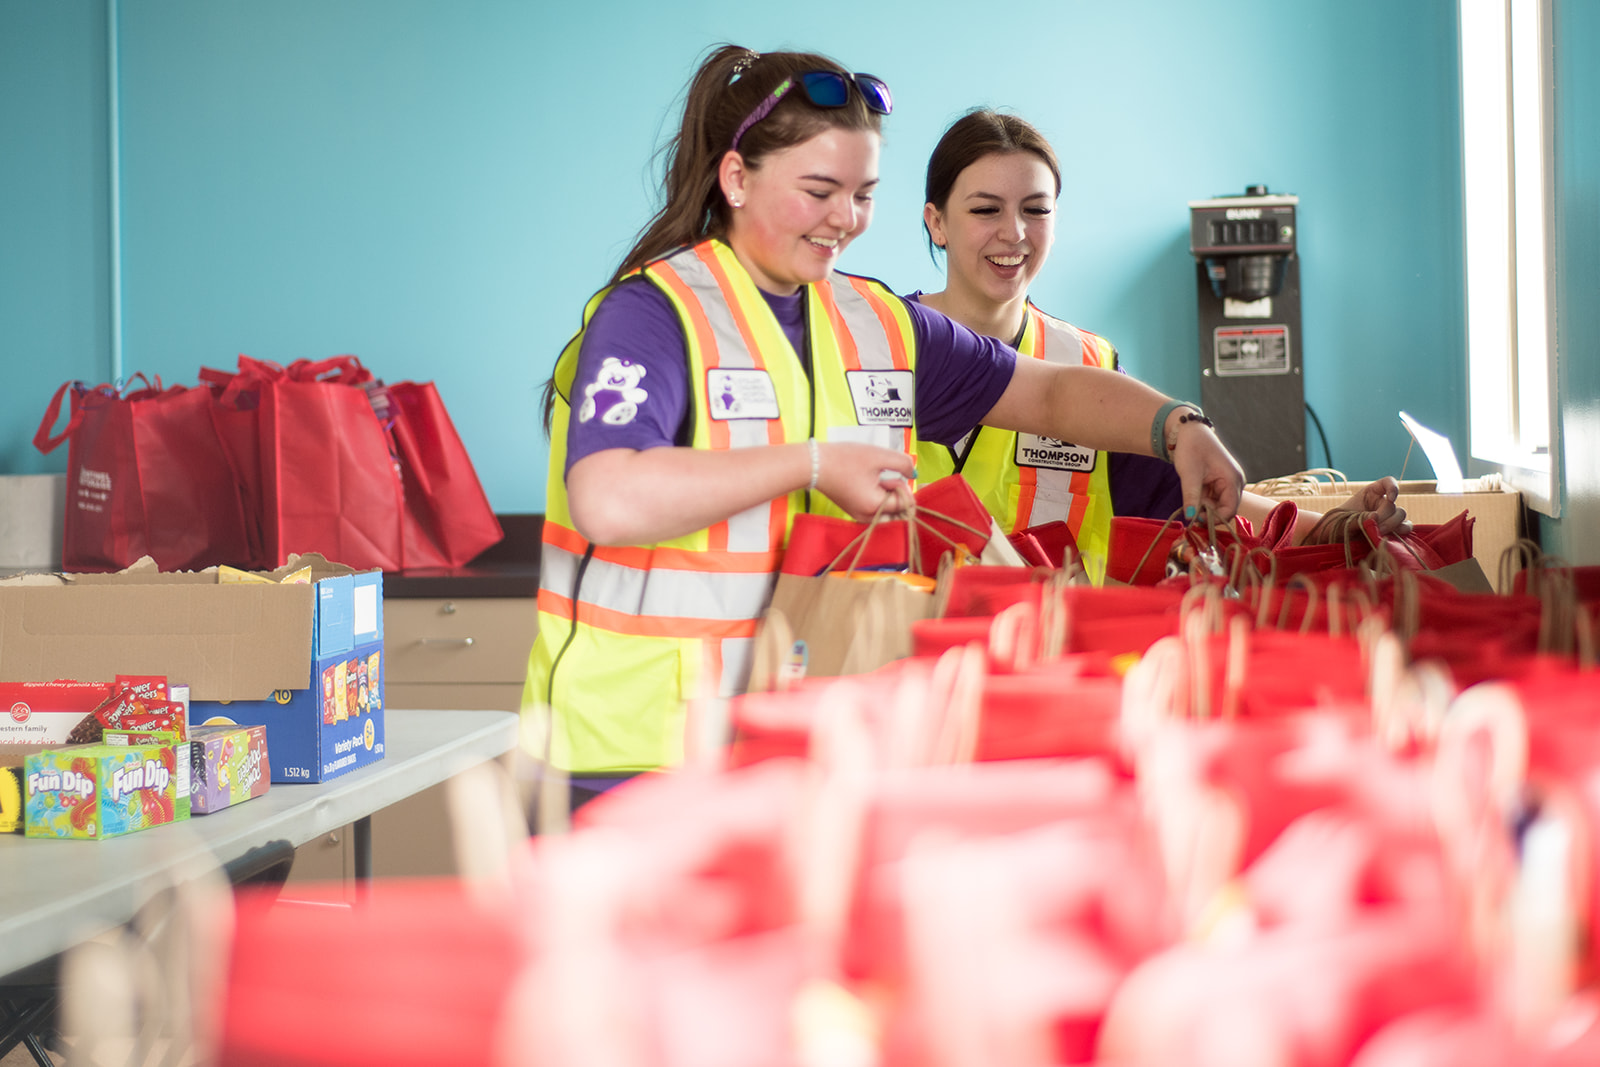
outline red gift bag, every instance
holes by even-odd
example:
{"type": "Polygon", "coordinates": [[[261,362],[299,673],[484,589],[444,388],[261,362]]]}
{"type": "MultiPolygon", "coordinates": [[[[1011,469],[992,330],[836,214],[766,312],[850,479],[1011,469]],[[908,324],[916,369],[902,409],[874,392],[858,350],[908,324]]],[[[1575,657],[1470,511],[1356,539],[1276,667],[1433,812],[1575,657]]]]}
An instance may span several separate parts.
{"type": "Polygon", "coordinates": [[[463,565],[502,539],[503,532],[478,479],[472,463],[433,382],[404,382],[387,386],[404,491],[404,558],[407,567],[463,565]]]}
{"type": "Polygon", "coordinates": [[[912,570],[929,577],[937,576],[942,557],[959,549],[976,559],[990,540],[992,520],[967,483],[957,474],[926,485],[914,493],[916,542],[911,541],[904,519],[861,523],[829,516],[804,514],[797,516],[791,531],[782,567],[782,573],[813,577],[831,570],[912,570]]]}
{"type": "Polygon", "coordinates": [[[238,485],[212,423],[210,391],[177,386],[164,390],[137,376],[144,386],[130,391],[107,384],[90,387],[79,381],[58,388],[34,438],[35,447],[47,453],[69,440],[68,482],[70,495],[64,518],[63,569],[70,571],[116,571],[149,554],[163,570],[193,570],[220,563],[246,567],[253,560],[238,485]],[[59,435],[50,435],[67,392],[71,393],[69,422],[59,435]]]}
{"type": "Polygon", "coordinates": [[[314,552],[357,569],[398,570],[404,568],[403,499],[398,461],[391,455],[389,438],[361,384],[372,378],[354,357],[290,365],[284,378],[259,384],[263,543],[267,564],[284,565],[290,554],[314,552]]]}

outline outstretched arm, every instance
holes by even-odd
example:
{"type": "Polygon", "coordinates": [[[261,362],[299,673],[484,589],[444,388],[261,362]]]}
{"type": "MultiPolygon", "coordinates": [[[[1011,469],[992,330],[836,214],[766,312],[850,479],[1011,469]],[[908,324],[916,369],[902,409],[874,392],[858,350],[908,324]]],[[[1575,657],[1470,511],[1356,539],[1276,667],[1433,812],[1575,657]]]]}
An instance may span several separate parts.
{"type": "MultiPolygon", "coordinates": [[[[1035,359],[1019,359],[1009,385],[983,421],[987,425],[1053,437],[1096,450],[1152,455],[1151,424],[1168,398],[1143,383],[1114,371],[1081,366],[1062,366],[1035,359]]],[[[1218,522],[1229,521],[1238,509],[1244,482],[1242,470],[1208,426],[1196,421],[1182,421],[1183,407],[1169,412],[1161,435],[1183,485],[1183,500],[1191,518],[1203,508],[1218,522]]]]}
{"type": "MultiPolygon", "coordinates": [[[[1398,506],[1399,485],[1395,477],[1389,476],[1370,483],[1348,500],[1329,511],[1371,512],[1378,523],[1378,533],[1386,536],[1390,534],[1405,535],[1413,529],[1405,510],[1398,506]]],[[[1258,528],[1264,523],[1268,514],[1283,501],[1245,492],[1238,511],[1258,528]]],[[[1298,512],[1291,543],[1297,545],[1303,543],[1326,514],[1302,508],[1298,512]]]]}

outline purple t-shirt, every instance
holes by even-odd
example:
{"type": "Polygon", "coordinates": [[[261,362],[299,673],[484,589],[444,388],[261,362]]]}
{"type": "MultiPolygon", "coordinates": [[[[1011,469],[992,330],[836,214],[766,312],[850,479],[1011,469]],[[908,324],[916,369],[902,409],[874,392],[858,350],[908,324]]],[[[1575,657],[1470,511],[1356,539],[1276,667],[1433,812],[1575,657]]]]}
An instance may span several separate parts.
{"type": "MultiPolygon", "coordinates": [[[[591,319],[581,347],[571,400],[574,417],[569,421],[566,468],[593,452],[614,448],[642,449],[688,444],[690,398],[684,335],[675,310],[664,293],[645,279],[629,279],[608,293],[591,319]]],[[[918,346],[915,374],[915,415],[919,439],[952,444],[970,431],[988,413],[1010,382],[1017,354],[1001,342],[980,335],[917,302],[906,302],[918,346]]],[[[762,293],[796,352],[806,353],[804,291],[787,297],[762,293]]]]}
{"type": "MultiPolygon", "coordinates": [[[[1108,478],[1114,515],[1143,517],[1165,520],[1182,506],[1181,482],[1172,466],[1157,458],[1138,454],[1111,452],[1108,456],[1108,478]]],[[[922,294],[919,290],[906,297],[911,306],[920,307],[922,294]]],[[[1126,373],[1118,361],[1113,364],[1119,373],[1126,373]]]]}

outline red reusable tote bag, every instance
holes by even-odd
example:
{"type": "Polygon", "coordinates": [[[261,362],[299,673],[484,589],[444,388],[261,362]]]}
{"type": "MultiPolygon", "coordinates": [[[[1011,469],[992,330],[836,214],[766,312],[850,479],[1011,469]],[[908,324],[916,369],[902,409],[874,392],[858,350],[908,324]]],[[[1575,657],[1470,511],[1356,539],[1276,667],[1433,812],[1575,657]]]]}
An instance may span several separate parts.
{"type": "Polygon", "coordinates": [[[401,482],[397,462],[391,455],[388,436],[360,383],[371,378],[352,356],[320,363],[291,365],[286,378],[260,384],[260,431],[264,549],[269,566],[282,566],[291,553],[314,552],[357,569],[399,570],[404,567],[401,482]],[[342,368],[334,378],[318,378],[336,363],[342,368]]]}
{"type": "Polygon", "coordinates": [[[459,567],[502,539],[503,532],[477,476],[471,460],[433,382],[404,382],[388,385],[395,442],[404,486],[404,558],[407,567],[459,567]]]}
{"type": "Polygon", "coordinates": [[[106,384],[90,387],[81,382],[67,383],[56,392],[33,442],[44,453],[69,440],[68,493],[63,536],[63,569],[70,571],[114,571],[150,555],[163,571],[201,569],[215,564],[248,565],[252,560],[239,488],[216,433],[210,409],[213,403],[209,390],[175,386],[163,392],[158,384],[129,391],[106,384]],[[63,432],[52,437],[49,432],[70,389],[71,416],[63,432]]]}

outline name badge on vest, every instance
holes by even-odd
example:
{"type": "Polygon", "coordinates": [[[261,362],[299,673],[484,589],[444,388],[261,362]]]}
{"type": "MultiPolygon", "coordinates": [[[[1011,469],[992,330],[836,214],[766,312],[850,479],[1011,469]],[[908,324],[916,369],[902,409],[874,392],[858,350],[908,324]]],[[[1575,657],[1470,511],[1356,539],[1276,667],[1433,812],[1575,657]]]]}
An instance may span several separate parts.
{"type": "Polygon", "coordinates": [[[914,425],[914,372],[907,370],[879,371],[846,371],[846,376],[860,426],[877,425],[899,427],[910,427],[914,425]]]}
{"type": "Polygon", "coordinates": [[[779,405],[774,385],[768,372],[760,369],[741,368],[715,368],[707,371],[707,393],[712,420],[775,419],[780,417],[779,405]]]}
{"type": "Polygon", "coordinates": [[[1016,466],[1075,472],[1092,472],[1096,461],[1096,451],[1055,439],[1018,432],[1015,454],[1016,466]]]}

